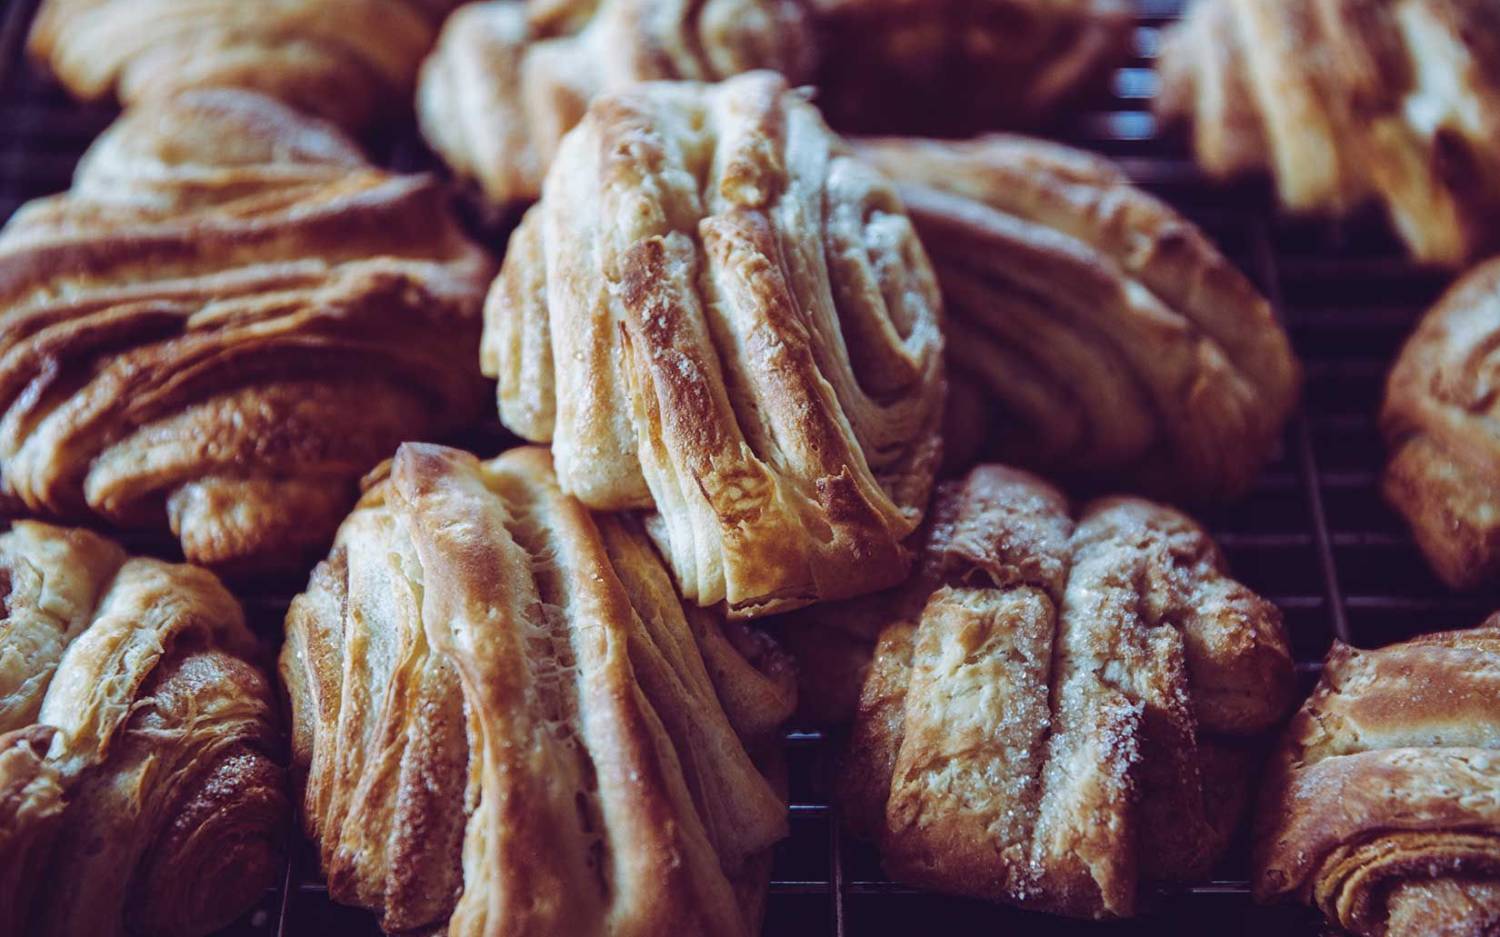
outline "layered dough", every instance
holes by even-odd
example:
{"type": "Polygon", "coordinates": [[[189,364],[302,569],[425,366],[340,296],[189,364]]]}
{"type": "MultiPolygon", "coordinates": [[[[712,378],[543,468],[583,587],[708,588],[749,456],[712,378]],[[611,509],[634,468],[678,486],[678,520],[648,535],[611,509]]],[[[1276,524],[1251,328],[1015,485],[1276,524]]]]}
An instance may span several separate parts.
{"type": "Polygon", "coordinates": [[[1225,848],[1244,800],[1252,761],[1244,742],[1277,722],[1292,705],[1294,674],[1280,615],[1273,605],[1226,576],[1218,549],[1191,520],[1169,509],[1134,498],[1111,498],[1091,503],[1074,519],[1063,495],[1037,478],[1016,470],[987,465],[941,487],[922,537],[920,567],[909,582],[887,593],[797,612],[782,628],[803,669],[804,684],[824,718],[843,718],[853,706],[853,723],[840,777],[841,809],[855,831],[875,841],[893,878],[927,888],[1086,918],[1131,916],[1143,884],[1203,877],[1225,848]]]}
{"type": "Polygon", "coordinates": [[[305,827],[319,848],[333,899],[374,909],[389,932],[588,934],[748,934],[756,932],[770,846],[786,834],[785,806],[749,755],[788,714],[796,696],[789,665],[772,644],[681,603],[651,545],[629,518],[592,515],[560,488],[546,450],[524,446],[485,464],[458,450],[408,443],[342,527],[333,551],[289,610],[281,671],[292,702],[294,763],[302,785],[305,827]]]}
{"type": "Polygon", "coordinates": [[[86,153],[69,192],[24,205],[0,233],[0,469],[4,492],[30,514],[61,518],[90,516],[124,527],[171,528],[188,559],[222,568],[298,567],[322,550],[357,493],[357,479],[403,440],[446,432],[474,418],[482,404],[482,381],[473,362],[482,294],[492,265],[462,234],[436,181],[377,170],[333,127],[250,92],[217,90],[139,105],[110,128],[86,153]]]}
{"type": "Polygon", "coordinates": [[[1253,887],[1259,901],[1293,898],[1316,906],[1336,925],[1362,937],[1415,937],[1419,935],[1486,935],[1500,931],[1500,616],[1493,616],[1477,629],[1428,635],[1372,652],[1337,644],[1329,653],[1318,688],[1292,721],[1268,769],[1255,835],[1253,887]]]}
{"type": "Polygon", "coordinates": [[[1169,33],[1161,51],[1158,113],[1168,122],[1190,124],[1195,155],[1207,174],[1224,179],[1263,169],[1271,174],[1283,205],[1294,211],[1344,215],[1364,202],[1382,203],[1397,232],[1417,259],[1455,266],[1500,244],[1500,147],[1500,9],[1490,0],[1199,0],[1184,22],[1169,33]]]}
{"type": "Polygon", "coordinates": [[[1500,263],[1499,259],[1480,266],[1465,276],[1430,310],[1405,345],[1389,376],[1379,423],[1391,453],[1382,484],[1387,499],[1408,520],[1416,540],[1437,574],[1454,588],[1473,588],[1500,578],[1500,408],[1495,391],[1500,374],[1500,263]]]}
{"type": "Polygon", "coordinates": [[[443,18],[458,0],[207,0],[45,0],[29,39],[32,56],[46,64],[73,95],[91,100],[117,95],[124,105],[170,97],[185,90],[228,87],[259,91],[304,111],[353,127],[407,113],[417,67],[434,41],[443,18]]]}
{"type": "Polygon", "coordinates": [[[119,546],[92,533],[21,520],[0,537],[0,581],[4,587],[4,618],[0,620],[0,933],[47,935],[209,934],[241,915],[279,876],[288,809],[274,694],[239,606],[213,575],[200,568],[126,556],[119,546]]]}
{"type": "Polygon", "coordinates": [[[498,205],[536,198],[563,135],[581,120],[591,99],[644,80],[719,80],[761,67],[783,72],[796,84],[811,76],[811,35],[800,0],[525,0],[490,0],[466,5],[449,18],[434,52],[423,67],[417,107],[424,137],[456,173],[476,182],[488,201],[498,205]]]}
{"type": "Polygon", "coordinates": [[[937,464],[944,388],[938,290],[926,257],[893,189],[828,131],[815,109],[774,74],[757,72],[714,85],[659,83],[599,99],[558,152],[540,201],[516,231],[486,307],[481,366],[497,379],[500,417],[515,432],[536,442],[551,442],[561,486],[593,508],[646,510],[646,524],[687,598],[704,607],[726,600],[732,615],[748,616],[866,592],[900,581],[910,562],[901,541],[919,523],[937,464]]]}
{"type": "Polygon", "coordinates": [[[1269,304],[1197,228],[1163,203],[1131,185],[1122,171],[1098,156],[1024,137],[994,135],[967,142],[878,137],[858,142],[856,152],[895,181],[935,269],[943,292],[950,390],[945,443],[949,464],[961,466],[978,451],[1088,487],[1123,486],[1176,501],[1213,501],[1245,493],[1273,451],[1298,394],[1299,367],[1269,304]]]}
{"type": "Polygon", "coordinates": [[[808,0],[819,46],[818,103],[834,126],[845,131],[957,136],[982,130],[1048,123],[1092,92],[1104,90],[1110,71],[1129,56],[1134,7],[1126,0],[808,0]]]}

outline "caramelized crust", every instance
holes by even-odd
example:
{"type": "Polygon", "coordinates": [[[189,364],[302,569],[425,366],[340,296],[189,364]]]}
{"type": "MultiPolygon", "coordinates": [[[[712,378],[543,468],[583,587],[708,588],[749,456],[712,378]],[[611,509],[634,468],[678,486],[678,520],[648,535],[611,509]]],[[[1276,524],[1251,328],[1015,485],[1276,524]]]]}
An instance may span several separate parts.
{"type": "Polygon", "coordinates": [[[1500,434],[1496,428],[1497,402],[1493,387],[1500,370],[1500,259],[1479,266],[1457,283],[1427,314],[1404,347],[1388,378],[1380,425],[1391,453],[1384,478],[1385,497],[1406,517],[1419,544],[1437,574],[1453,588],[1471,588],[1500,578],[1500,496],[1495,492],[1500,473],[1500,434]]]}
{"type": "Polygon", "coordinates": [[[560,489],[545,449],[517,448],[488,463],[443,447],[407,444],[342,527],[335,548],[289,611],[281,671],[292,702],[294,762],[302,783],[305,826],[319,846],[332,897],[377,911],[387,932],[436,930],[450,934],[750,934],[767,873],[762,855],[786,833],[785,807],[753,763],[735,727],[773,728],[791,707],[794,690],[773,647],[760,647],[764,673],[745,661],[730,667],[712,643],[730,641],[684,609],[651,545],[628,519],[591,515],[560,489]]]}
{"type": "Polygon", "coordinates": [[[458,175],[475,181],[488,201],[500,205],[536,198],[563,135],[580,121],[592,99],[644,80],[694,80],[712,82],[761,67],[783,72],[796,84],[810,76],[811,36],[798,0],[492,0],[465,5],[446,22],[436,49],[424,65],[418,89],[418,112],[425,138],[458,175]]]}
{"type": "Polygon", "coordinates": [[[1176,501],[1213,501],[1245,493],[1277,444],[1298,392],[1299,367],[1269,304],[1190,222],[1131,183],[1111,162],[1077,150],[1029,138],[997,135],[960,143],[904,138],[870,139],[857,144],[857,152],[896,182],[937,273],[944,299],[950,393],[945,439],[949,465],[963,465],[981,447],[1000,459],[1093,487],[1121,484],[1176,501]]]}
{"type": "Polygon", "coordinates": [[[44,935],[207,934],[228,924],[261,896],[281,869],[281,842],[287,818],[284,768],[275,758],[280,741],[270,683],[253,661],[260,655],[238,605],[213,575],[199,568],[125,556],[118,546],[85,532],[20,521],[0,539],[0,564],[12,581],[0,630],[0,650],[12,663],[10,677],[30,663],[29,691],[0,697],[0,725],[30,724],[0,738],[0,924],[13,923],[5,932],[44,935]],[[49,628],[51,643],[37,640],[49,628]]]}
{"type": "Polygon", "coordinates": [[[597,100],[552,164],[542,202],[525,215],[487,302],[481,366],[496,378],[504,424],[529,440],[551,442],[561,486],[594,509],[648,509],[646,524],[687,599],[707,607],[726,600],[733,615],[750,616],[886,587],[905,575],[910,559],[900,542],[919,522],[937,465],[943,386],[937,286],[898,198],[882,178],[850,156],[808,103],[774,74],[758,72],[715,85],[657,83],[597,100]]]}
{"type": "Polygon", "coordinates": [[[1282,203],[1293,211],[1342,215],[1364,202],[1380,202],[1413,255],[1421,260],[1455,266],[1500,244],[1500,151],[1493,143],[1500,135],[1500,9],[1490,0],[1199,0],[1184,22],[1169,33],[1161,52],[1158,112],[1166,121],[1190,124],[1196,158],[1209,175],[1223,179],[1262,169],[1272,174],[1282,203]]]}
{"type": "Polygon", "coordinates": [[[1131,5],[1121,0],[810,0],[819,48],[818,103],[836,128],[847,131],[958,136],[981,130],[1046,123],[1091,92],[1102,91],[1110,71],[1128,57],[1133,19],[1131,5]]]}
{"type": "Polygon", "coordinates": [[[1253,884],[1258,900],[1296,899],[1317,906],[1337,926],[1368,937],[1491,934],[1500,926],[1500,616],[1493,616],[1477,629],[1428,635],[1377,651],[1364,652],[1339,644],[1330,650],[1319,686],[1291,723],[1267,774],[1256,828],[1253,884]]]}
{"type": "Polygon", "coordinates": [[[419,61],[433,42],[442,18],[457,0],[266,0],[250,4],[229,0],[45,0],[30,37],[30,54],[49,67],[74,96],[91,100],[117,94],[124,105],[169,97],[188,89],[236,87],[259,92],[351,128],[405,112],[419,61]]]}
{"type": "MultiPolygon", "coordinates": [[[[1088,505],[1075,523],[1061,494],[1038,479],[1015,470],[987,465],[940,489],[922,543],[922,565],[911,581],[889,593],[799,612],[781,626],[795,653],[834,632],[852,654],[863,644],[864,666],[841,783],[844,814],[855,831],[877,842],[890,875],[921,886],[1080,917],[1106,918],[1134,914],[1140,883],[1201,878],[1226,846],[1244,798],[1248,758],[1239,739],[1269,729],[1292,704],[1293,666],[1277,609],[1225,575],[1219,551],[1193,522],[1172,510],[1137,499],[1111,498],[1088,505]]],[[[802,661],[808,687],[831,680],[802,661]]]]}
{"type": "Polygon", "coordinates": [[[356,493],[357,479],[402,440],[447,431],[476,415],[483,387],[471,363],[488,260],[463,237],[435,181],[377,171],[332,127],[245,91],[200,91],[135,108],[103,135],[82,160],[71,192],[27,204],[0,233],[0,464],[5,492],[35,515],[97,518],[120,526],[172,529],[189,560],[228,569],[297,568],[309,551],[322,550],[356,493]]]}

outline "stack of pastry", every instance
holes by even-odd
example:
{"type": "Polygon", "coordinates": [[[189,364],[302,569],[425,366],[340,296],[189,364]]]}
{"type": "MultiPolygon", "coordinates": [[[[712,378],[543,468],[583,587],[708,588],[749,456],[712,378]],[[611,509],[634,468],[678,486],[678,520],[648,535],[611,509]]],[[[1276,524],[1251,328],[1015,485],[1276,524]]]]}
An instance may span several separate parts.
{"type": "Polygon", "coordinates": [[[1500,476],[1500,434],[1497,430],[1495,385],[1500,357],[1500,260],[1493,260],[1469,272],[1428,312],[1402,350],[1390,374],[1379,422],[1392,452],[1383,480],[1386,496],[1408,521],[1416,539],[1440,578],[1456,588],[1471,588],[1500,579],[1500,501],[1496,481],[1500,476]]]}
{"type": "Polygon", "coordinates": [[[1141,885],[1202,878],[1225,848],[1247,794],[1248,738],[1274,725],[1292,704],[1293,668],[1277,608],[1226,576],[1218,550],[1196,524],[1173,510],[1135,498],[1104,498],[1074,514],[1063,494],[1033,475],[986,465],[940,488],[921,537],[918,573],[892,592],[805,610],[781,624],[786,640],[806,665],[804,690],[817,717],[854,720],[840,777],[842,809],[853,829],[876,842],[890,874],[918,885],[1082,917],[1116,917],[1134,914],[1141,885]]]}
{"type": "Polygon", "coordinates": [[[269,0],[255,3],[221,0],[46,0],[39,12],[30,38],[30,51],[77,97],[96,100],[116,93],[123,104],[168,99],[188,89],[241,88],[264,93],[305,111],[353,128],[407,112],[417,67],[433,42],[440,22],[458,0],[269,0]]]}
{"type": "MultiPolygon", "coordinates": [[[[829,126],[910,133],[1046,121],[1121,55],[1130,21],[1117,0],[705,0],[499,0],[450,11],[447,0],[277,0],[261,8],[202,0],[47,0],[31,48],[80,97],[116,93],[131,109],[87,154],[69,192],[25,206],[0,234],[0,490],[16,512],[174,533],[189,560],[236,572],[318,565],[287,615],[279,671],[290,705],[291,787],[334,900],[372,910],[389,933],[745,934],[759,930],[772,846],[787,833],[776,737],[800,695],[793,661],[759,626],[767,615],[799,661],[803,714],[850,727],[838,785],[841,818],[875,844],[892,876],[921,886],[1085,918],[1131,916],[1148,888],[1204,877],[1224,851],[1253,787],[1256,740],[1292,708],[1295,680],[1279,612],[1229,575],[1209,536],[1177,510],[1126,495],[1075,506],[1048,481],[993,464],[938,484],[983,454],[1039,470],[1076,489],[1140,491],[1180,502],[1231,499],[1250,488],[1296,402],[1300,370],[1267,302],[1197,229],[1101,158],[1022,137],[842,139],[829,126]],[[533,200],[495,267],[460,228],[439,182],[376,169],[342,133],[403,109],[414,89],[424,136],[495,207],[533,200]],[[420,441],[473,425],[483,409],[481,374],[495,378],[500,421],[531,443],[491,459],[420,441]]],[[[6,613],[0,653],[0,932],[200,934],[239,912],[275,872],[285,795],[271,692],[238,606],[208,571],[134,558],[96,535],[19,521],[0,541],[6,613]]],[[[1378,196],[1421,256],[1453,262],[1486,244],[1498,170],[1474,142],[1492,136],[1490,12],[1477,0],[1204,1],[1165,56],[1165,114],[1193,114],[1201,158],[1225,174],[1269,156],[1288,204],[1338,209],[1378,196]]],[[[1298,894],[1360,932],[1493,924],[1495,863],[1488,759],[1493,630],[1366,657],[1341,648],[1277,760],[1263,798],[1257,872],[1263,897],[1298,894]],[[1335,775],[1386,729],[1404,748],[1340,779],[1444,777],[1422,820],[1382,801],[1366,823],[1310,821],[1335,775]],[[1401,734],[1370,682],[1385,672],[1461,690],[1464,724],[1401,734]]],[[[1397,450],[1387,486],[1453,581],[1490,573],[1482,434],[1492,278],[1482,273],[1434,313],[1393,377],[1385,424],[1397,450]],[[1450,517],[1467,524],[1460,548],[1440,545],[1450,517]]]]}
{"type": "Polygon", "coordinates": [[[1270,305],[1196,227],[1160,201],[1131,185],[1121,170],[1102,158],[1059,145],[1016,136],[990,136],[962,143],[903,137],[860,141],[857,153],[895,181],[942,284],[950,389],[945,441],[949,465],[962,468],[975,450],[1093,488],[1120,485],[1179,501],[1218,501],[1245,494],[1271,454],[1298,395],[1299,369],[1270,305]]]}
{"type": "Polygon", "coordinates": [[[597,510],[644,509],[646,529],[662,551],[685,597],[703,606],[726,602],[732,615],[751,616],[871,591],[900,581],[911,560],[901,542],[919,523],[938,463],[943,384],[938,288],[919,242],[892,187],[828,130],[814,107],[776,74],[758,71],[715,85],[665,82],[602,98],[563,143],[538,203],[514,233],[486,306],[481,364],[497,380],[501,420],[525,439],[551,443],[562,488],[597,510]]]}
{"type": "Polygon", "coordinates": [[[481,297],[491,262],[459,229],[436,180],[378,170],[334,127],[251,92],[209,89],[140,104],[104,133],[83,158],[71,191],[24,205],[0,232],[0,465],[4,494],[30,514],[173,532],[189,560],[232,570],[305,569],[357,496],[357,480],[403,440],[444,433],[473,419],[483,394],[475,359],[481,297]]]}
{"type": "Polygon", "coordinates": [[[441,446],[405,445],[341,529],[334,550],[290,609],[280,669],[292,701],[294,759],[308,833],[318,843],[333,898],[376,910],[390,932],[594,934],[756,933],[770,846],[786,832],[785,806],[750,754],[788,713],[794,693],[784,661],[763,647],[746,658],[710,617],[682,604],[650,543],[629,519],[594,515],[563,491],[546,450],[518,448],[489,463],[441,446]]]}
{"type": "Polygon", "coordinates": [[[1256,170],[1270,171],[1282,203],[1294,211],[1341,215],[1366,202],[1380,203],[1414,256],[1422,260],[1456,266],[1500,245],[1500,146],[1500,9],[1490,0],[1197,0],[1185,21],[1168,35],[1161,52],[1158,112],[1167,122],[1191,124],[1194,153],[1209,176],[1228,178],[1256,170]]]}
{"type": "Polygon", "coordinates": [[[1336,925],[1362,937],[1416,937],[1420,935],[1489,935],[1500,931],[1500,614],[1475,629],[1428,635],[1370,653],[1337,644],[1329,653],[1319,685],[1288,728],[1280,749],[1268,767],[1256,826],[1253,886],[1259,900],[1294,898],[1317,906],[1336,925]]]}
{"type": "Polygon", "coordinates": [[[118,545],[91,533],[20,520],[0,538],[0,580],[5,586],[4,618],[0,620],[0,933],[64,937],[85,934],[205,934],[234,920],[280,875],[281,841],[288,811],[271,682],[258,665],[261,654],[232,595],[207,570],[128,556],[118,545]]]}

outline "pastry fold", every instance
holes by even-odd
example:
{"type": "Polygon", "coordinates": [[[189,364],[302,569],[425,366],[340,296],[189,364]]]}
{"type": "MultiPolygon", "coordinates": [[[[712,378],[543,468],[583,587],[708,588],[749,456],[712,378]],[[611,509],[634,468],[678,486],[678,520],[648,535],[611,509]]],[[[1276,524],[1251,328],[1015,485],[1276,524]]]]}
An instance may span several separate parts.
{"type": "Polygon", "coordinates": [[[263,93],[305,111],[354,128],[406,112],[418,66],[436,37],[441,20],[458,0],[261,0],[252,4],[229,0],[45,0],[33,28],[29,48],[33,57],[47,66],[73,95],[90,101],[117,94],[123,105],[164,98],[192,89],[239,88],[263,93]]]}
{"type": "Polygon", "coordinates": [[[1199,0],[1182,23],[1169,32],[1160,51],[1158,113],[1166,122],[1190,124],[1195,157],[1208,175],[1224,179],[1263,169],[1271,174],[1282,204],[1293,211],[1343,215],[1367,201],[1382,204],[1396,231],[1417,259],[1456,267],[1500,244],[1500,151],[1493,143],[1500,135],[1500,9],[1490,0],[1199,0]]]}
{"type": "Polygon", "coordinates": [[[894,190],[829,132],[814,108],[775,74],[757,71],[716,85],[657,83],[596,100],[583,122],[564,140],[539,202],[522,220],[486,304],[481,367],[497,379],[500,417],[511,430],[535,442],[551,442],[561,487],[595,509],[645,509],[647,529],[662,551],[684,596],[703,607],[726,601],[732,615],[746,617],[878,589],[900,580],[910,564],[901,541],[920,521],[936,468],[944,388],[938,290],[926,258],[894,190]]]}
{"type": "Polygon", "coordinates": [[[1430,310],[1407,341],[1388,377],[1380,423],[1390,454],[1383,481],[1385,497],[1408,521],[1417,542],[1438,576],[1454,588],[1472,588],[1500,578],[1500,435],[1496,425],[1497,405],[1495,388],[1500,372],[1500,259],[1476,267],[1457,283],[1430,310]]]}
{"type": "Polygon", "coordinates": [[[225,926],[258,899],[281,871],[282,843],[288,812],[276,703],[239,605],[210,572],[194,567],[126,556],[118,546],[88,532],[21,520],[0,537],[0,566],[10,586],[0,633],[5,688],[0,703],[0,801],[0,927],[7,933],[44,935],[207,934],[225,926]]]}
{"type": "Polygon", "coordinates": [[[70,192],[28,203],[0,230],[0,469],[4,493],[30,513],[53,518],[93,517],[124,528],[171,529],[189,560],[225,569],[296,568],[322,550],[357,493],[357,480],[401,441],[449,431],[477,415],[484,392],[473,358],[489,261],[461,232],[436,181],[377,170],[333,127],[250,92],[217,89],[141,105],[120,119],[85,154],[70,192]]]}
{"type": "Polygon", "coordinates": [[[1474,629],[1428,635],[1376,651],[1360,651],[1338,643],[1329,653],[1319,686],[1291,723],[1268,769],[1255,834],[1253,885],[1258,900],[1296,899],[1316,906],[1337,926],[1368,937],[1441,934],[1488,934],[1500,927],[1500,615],[1474,629]]]}
{"type": "Polygon", "coordinates": [[[1123,0],[809,0],[819,48],[818,102],[833,126],[846,132],[954,135],[1047,123],[1091,93],[1104,90],[1110,71],[1129,57],[1134,8],[1123,0]]]}
{"type": "Polygon", "coordinates": [[[1157,199],[1134,187],[1120,169],[1102,158],[1059,145],[1018,136],[994,135],[966,142],[876,137],[857,142],[857,153],[895,181],[938,276],[943,293],[950,391],[945,443],[949,465],[962,465],[977,451],[1089,487],[1120,484],[1174,501],[1209,502],[1245,493],[1275,448],[1299,392],[1299,366],[1268,302],[1195,226],[1157,199]]]}
{"type": "Polygon", "coordinates": [[[811,34],[799,0],[527,0],[491,0],[465,5],[447,20],[436,48],[423,67],[418,89],[418,113],[424,137],[458,175],[476,182],[486,199],[497,206],[536,198],[563,135],[581,120],[592,98],[647,80],[716,81],[762,67],[781,72],[797,84],[811,76],[811,34]]]}
{"type": "Polygon", "coordinates": [[[465,452],[407,443],[343,526],[333,549],[289,611],[280,671],[292,701],[294,766],[302,787],[304,826],[319,848],[333,899],[374,909],[388,932],[438,929],[448,934],[749,934],[755,931],[769,847],[787,833],[785,807],[746,749],[759,740],[736,732],[770,732],[789,714],[796,692],[788,665],[771,645],[733,663],[725,649],[745,643],[678,599],[650,543],[628,518],[592,515],[560,488],[547,451],[525,446],[484,464],[465,452]]]}
{"type": "Polygon", "coordinates": [[[838,681],[841,670],[820,671],[817,651],[837,647],[857,688],[832,686],[819,702],[824,717],[854,716],[839,791],[846,823],[875,842],[892,877],[924,887],[1090,919],[1132,915],[1142,884],[1201,878],[1224,850],[1246,796],[1247,737],[1268,729],[1291,707],[1295,674],[1278,610],[1226,575],[1219,552],[1197,524],[1169,509],[1134,498],[1110,498],[1090,504],[1074,521],[1064,496],[1032,475],[985,465],[939,490],[921,543],[921,566],[909,582],[887,593],[796,612],[780,629],[801,663],[806,693],[838,681]]]}

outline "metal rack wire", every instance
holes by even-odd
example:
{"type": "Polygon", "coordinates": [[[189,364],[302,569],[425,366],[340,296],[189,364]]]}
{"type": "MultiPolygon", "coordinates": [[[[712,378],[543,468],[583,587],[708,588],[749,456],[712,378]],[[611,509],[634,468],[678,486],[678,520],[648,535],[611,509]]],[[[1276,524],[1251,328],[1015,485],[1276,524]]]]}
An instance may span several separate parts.
{"type": "MultiPolygon", "coordinates": [[[[1248,499],[1203,517],[1225,549],[1236,575],[1283,608],[1301,671],[1309,684],[1331,639],[1373,647],[1420,631],[1471,625],[1500,604],[1494,595],[1452,596],[1432,577],[1405,530],[1378,495],[1378,473],[1384,457],[1374,420],[1385,372],[1403,337],[1446,283],[1445,275],[1410,264],[1377,216],[1334,225],[1278,219],[1263,183],[1220,189],[1205,184],[1180,146],[1161,138],[1148,110],[1156,79],[1151,69],[1161,27],[1180,13],[1183,0],[1139,0],[1134,58],[1116,75],[1108,108],[1078,116],[1061,134],[1065,140],[1116,157],[1133,177],[1195,219],[1276,303],[1306,367],[1304,407],[1287,432],[1281,454],[1248,499]]],[[[828,798],[837,742],[816,731],[792,730],[785,737],[791,780],[791,836],[777,849],[765,933],[779,935],[868,935],[918,932],[1063,934],[1318,933],[1316,921],[1302,909],[1257,909],[1248,899],[1241,848],[1210,882],[1158,897],[1142,919],[1111,925],[1091,925],[918,892],[885,879],[873,850],[842,837],[828,798]]],[[[27,199],[65,189],[78,156],[114,115],[112,107],[76,105],[22,60],[21,48],[38,0],[11,0],[0,22],[0,220],[27,199]]],[[[378,934],[370,915],[332,904],[318,880],[315,860],[305,846],[294,849],[282,883],[225,935],[253,937],[378,934]]],[[[424,152],[408,131],[397,130],[373,146],[379,157],[407,169],[425,164],[424,152]]],[[[245,596],[254,614],[275,626],[286,596],[245,596]]],[[[492,429],[477,446],[488,454],[499,442],[492,429]]]]}

